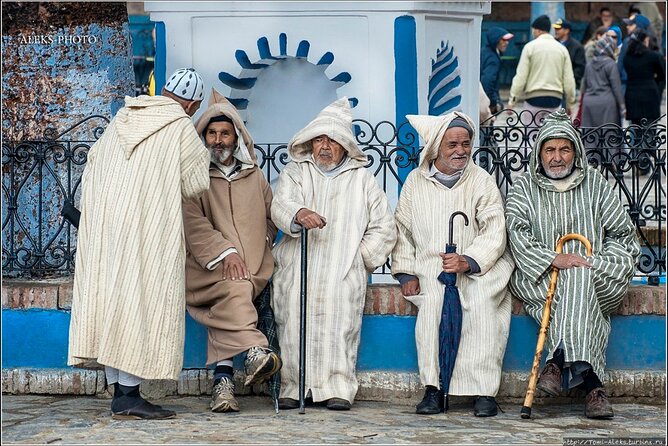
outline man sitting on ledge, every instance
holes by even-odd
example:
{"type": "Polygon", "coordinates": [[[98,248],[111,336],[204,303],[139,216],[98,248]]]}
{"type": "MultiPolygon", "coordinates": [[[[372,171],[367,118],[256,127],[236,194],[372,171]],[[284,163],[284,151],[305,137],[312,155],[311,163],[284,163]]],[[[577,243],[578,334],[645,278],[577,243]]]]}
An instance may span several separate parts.
{"type": "Polygon", "coordinates": [[[610,314],[619,307],[633,275],[640,250],[634,226],[613,189],[599,172],[588,165],[582,142],[563,109],[547,116],[539,132],[532,152],[528,171],[516,179],[508,194],[506,213],[509,242],[517,266],[511,281],[511,292],[524,302],[528,314],[540,323],[546,299],[552,268],[560,269],[546,344],[549,359],[540,376],[537,387],[552,396],[558,396],[564,388],[580,387],[586,391],[585,415],[590,418],[611,418],[614,412],[599,377],[604,373],[605,356],[610,330],[610,314]],[[556,240],[569,233],[580,233],[592,243],[593,257],[586,256],[584,245],[574,242],[566,244],[562,255],[555,252],[556,240]]]}

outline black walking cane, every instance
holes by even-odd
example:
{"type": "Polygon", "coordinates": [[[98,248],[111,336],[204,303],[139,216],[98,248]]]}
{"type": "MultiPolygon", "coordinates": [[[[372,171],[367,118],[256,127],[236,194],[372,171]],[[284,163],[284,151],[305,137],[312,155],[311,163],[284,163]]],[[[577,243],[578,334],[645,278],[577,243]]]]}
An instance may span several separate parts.
{"type": "Polygon", "coordinates": [[[299,355],[299,414],[305,414],[305,383],[306,349],[306,314],[307,292],[307,251],[308,229],[302,226],[301,233],[301,267],[300,290],[300,332],[299,355]]]}

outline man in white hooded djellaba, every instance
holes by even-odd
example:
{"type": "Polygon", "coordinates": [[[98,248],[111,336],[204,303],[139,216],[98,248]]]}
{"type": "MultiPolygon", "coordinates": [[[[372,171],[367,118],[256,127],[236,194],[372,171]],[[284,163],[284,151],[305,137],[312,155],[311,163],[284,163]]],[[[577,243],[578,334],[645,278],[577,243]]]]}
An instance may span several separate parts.
{"type": "Polygon", "coordinates": [[[367,159],[357,147],[352,131],[352,113],[348,100],[344,97],[323,109],[314,120],[294,136],[288,147],[292,160],[281,173],[271,208],[272,220],[285,235],[272,251],[276,260],[273,301],[283,362],[280,407],[284,409],[297,408],[300,311],[300,235],[302,226],[308,229],[308,263],[305,390],[314,402],[327,401],[327,408],[334,410],[350,410],[358,388],[355,372],[368,274],[385,263],[396,241],[396,228],[387,197],[366,167],[367,159]]]}
{"type": "Polygon", "coordinates": [[[494,179],[471,161],[471,147],[474,140],[474,124],[469,117],[457,111],[443,116],[406,116],[425,142],[419,166],[409,174],[402,189],[395,216],[398,228],[398,240],[392,255],[392,274],[401,282],[403,295],[419,308],[415,332],[421,383],[427,388],[423,399],[416,409],[417,414],[434,414],[446,410],[439,378],[439,331],[444,295],[444,286],[438,279],[440,272],[455,273],[462,309],[461,338],[450,383],[449,395],[476,395],[474,410],[475,416],[493,416],[497,414],[496,395],[500,386],[502,362],[508,337],[511,312],[511,299],[507,286],[514,266],[506,247],[506,230],[502,198],[494,179]],[[445,254],[444,249],[448,239],[448,218],[456,211],[464,212],[468,217],[469,225],[458,219],[454,223],[453,243],[457,245],[457,253],[445,254]]]}
{"type": "Polygon", "coordinates": [[[108,125],[102,137],[91,147],[82,179],[81,214],[78,237],[69,338],[68,366],[85,366],[94,361],[105,366],[107,384],[115,387],[111,403],[112,417],[119,419],[162,419],[174,417],[174,411],[152,404],[141,397],[138,387],[143,379],[177,380],[183,364],[185,329],[185,247],[183,231],[182,199],[200,196],[209,186],[209,153],[198,136],[191,119],[204,97],[202,78],[193,68],[184,68],[176,71],[168,80],[160,96],[125,97],[125,105],[108,125]]]}

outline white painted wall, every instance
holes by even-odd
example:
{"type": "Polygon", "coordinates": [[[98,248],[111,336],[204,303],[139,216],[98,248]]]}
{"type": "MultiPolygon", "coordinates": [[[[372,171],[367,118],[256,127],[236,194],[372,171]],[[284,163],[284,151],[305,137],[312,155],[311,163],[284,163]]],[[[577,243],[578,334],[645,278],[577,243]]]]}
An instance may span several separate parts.
{"type": "MultiPolygon", "coordinates": [[[[288,54],[294,56],[299,40],[308,40],[311,45],[308,60],[314,63],[328,50],[334,54],[334,62],[325,72],[330,78],[343,71],[351,73],[352,81],[337,90],[337,96],[357,97],[360,103],[354,110],[355,117],[373,122],[384,120],[395,121],[394,48],[394,21],[396,17],[408,14],[416,17],[419,87],[419,111],[427,113],[427,85],[430,72],[430,62],[442,40],[448,40],[455,46],[463,74],[463,90],[472,94],[464,94],[462,109],[476,119],[478,108],[478,84],[480,29],[481,15],[490,12],[490,2],[245,2],[145,2],[145,8],[151,15],[151,20],[165,22],[167,41],[167,75],[181,66],[193,66],[202,74],[206,83],[228,96],[231,92],[217,77],[222,70],[238,77],[242,69],[233,56],[237,49],[245,50],[253,63],[258,60],[257,39],[267,36],[273,54],[278,55],[278,35],[284,31],[288,37],[288,54]]],[[[307,105],[302,116],[294,119],[283,129],[253,123],[253,117],[249,115],[249,123],[258,142],[277,141],[293,131],[293,127],[304,125],[313,117],[313,101],[304,100],[307,105]]],[[[262,106],[269,107],[270,103],[265,101],[262,106]]]]}

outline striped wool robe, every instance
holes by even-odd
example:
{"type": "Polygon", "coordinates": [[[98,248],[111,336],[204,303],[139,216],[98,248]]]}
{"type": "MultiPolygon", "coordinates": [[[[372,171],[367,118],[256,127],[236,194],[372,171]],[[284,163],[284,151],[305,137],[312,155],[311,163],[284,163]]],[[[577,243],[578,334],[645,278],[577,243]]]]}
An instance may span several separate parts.
{"type": "Polygon", "coordinates": [[[326,227],[309,231],[308,262],[306,357],[306,392],[311,391],[313,401],[323,401],[334,397],[353,402],[358,388],[355,372],[368,274],[386,261],[396,241],[396,229],[387,197],[365,165],[367,159],[358,149],[352,134],[352,114],[346,97],[324,109],[318,117],[295,136],[288,146],[292,160],[281,173],[271,208],[272,220],[285,234],[273,251],[276,262],[274,278],[273,301],[283,365],[281,373],[281,398],[298,399],[298,379],[300,308],[300,231],[293,231],[293,218],[302,207],[312,210],[326,218],[326,227]],[[312,161],[310,139],[324,134],[340,143],[349,157],[335,174],[326,174],[312,161]]]}
{"type": "Polygon", "coordinates": [[[81,216],[78,239],[69,340],[68,365],[78,365],[90,359],[146,379],[177,379],[182,367],[184,338],[185,286],[185,252],[181,203],[183,198],[198,196],[209,186],[209,154],[196,133],[192,122],[178,103],[170,98],[141,96],[125,99],[126,106],[119,111],[102,136],[90,150],[82,179],[81,216]]]}
{"type": "Polygon", "coordinates": [[[569,233],[580,233],[592,243],[593,257],[586,257],[585,246],[576,241],[566,242],[563,253],[574,253],[587,258],[594,266],[590,269],[578,267],[560,271],[552,307],[552,316],[545,347],[549,360],[562,340],[566,362],[587,361],[599,376],[603,373],[610,326],[610,314],[619,306],[631,279],[640,250],[635,230],[627,213],[611,187],[599,172],[588,165],[582,143],[564,112],[555,112],[547,118],[537,137],[530,159],[529,171],[516,179],[507,197],[506,210],[509,241],[517,268],[511,280],[511,291],[524,302],[527,312],[540,324],[550,279],[551,263],[556,256],[555,247],[558,238],[569,233]],[[559,192],[553,183],[541,173],[539,150],[544,141],[556,138],[567,138],[575,143],[575,177],[566,191],[559,192]]]}
{"type": "Polygon", "coordinates": [[[407,116],[425,142],[419,167],[410,173],[403,187],[395,215],[399,232],[398,240],[392,255],[392,274],[407,273],[418,277],[421,291],[418,295],[405,297],[419,308],[415,331],[421,384],[440,388],[438,335],[443,303],[444,286],[437,278],[442,270],[442,260],[438,253],[443,253],[448,239],[448,221],[451,214],[461,210],[469,217],[469,227],[458,217],[454,222],[453,241],[457,246],[457,254],[470,256],[479,264],[481,271],[476,274],[456,274],[462,310],[462,324],[461,339],[450,384],[450,394],[496,396],[500,385],[502,364],[509,332],[511,309],[511,299],[507,287],[514,265],[506,248],[506,232],[502,198],[493,178],[470,160],[457,183],[449,189],[430,175],[430,168],[447,127],[455,116],[464,117],[474,129],[474,123],[462,113],[452,113],[441,117],[427,116],[407,116]]]}

